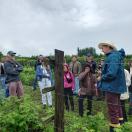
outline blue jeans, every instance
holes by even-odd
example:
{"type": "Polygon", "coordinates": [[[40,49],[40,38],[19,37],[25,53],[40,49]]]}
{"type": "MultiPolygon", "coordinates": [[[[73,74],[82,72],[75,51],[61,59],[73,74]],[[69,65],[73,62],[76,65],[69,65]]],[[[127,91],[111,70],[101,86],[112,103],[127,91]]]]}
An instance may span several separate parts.
{"type": "Polygon", "coordinates": [[[7,98],[9,95],[9,90],[6,83],[5,82],[6,79],[5,76],[0,76],[0,79],[2,87],[4,90],[4,94],[7,98]]]}
{"type": "Polygon", "coordinates": [[[79,88],[79,78],[77,77],[75,77],[75,87],[73,92],[74,94],[78,94],[79,88]]]}

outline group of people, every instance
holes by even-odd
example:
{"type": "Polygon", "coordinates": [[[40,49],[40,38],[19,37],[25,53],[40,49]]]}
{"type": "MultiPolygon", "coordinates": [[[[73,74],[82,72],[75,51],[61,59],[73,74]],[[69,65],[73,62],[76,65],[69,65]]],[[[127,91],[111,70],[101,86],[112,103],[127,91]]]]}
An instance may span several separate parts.
{"type": "MultiPolygon", "coordinates": [[[[114,128],[118,127],[128,120],[127,118],[127,114],[125,106],[125,101],[129,99],[130,104],[128,114],[132,116],[132,83],[131,85],[132,79],[132,60],[129,65],[129,69],[125,69],[124,66],[125,51],[122,49],[118,51],[115,45],[110,42],[101,42],[98,46],[102,51],[105,55],[105,58],[101,58],[100,63],[97,65],[96,61],[94,61],[93,55],[90,53],[87,54],[86,60],[82,65],[78,60],[76,55],[72,56],[72,61],[68,65],[65,61],[64,65],[64,88],[65,106],[67,111],[71,110],[74,111],[74,95],[78,95],[78,99],[79,115],[82,117],[84,113],[83,106],[83,102],[86,97],[88,104],[87,107],[87,115],[92,115],[92,101],[94,96],[100,97],[105,97],[107,103],[108,113],[110,121],[110,132],[114,132],[114,128]]],[[[0,100],[5,96],[16,96],[20,97],[24,95],[22,83],[19,76],[23,70],[23,66],[15,60],[15,52],[9,51],[4,59],[0,62],[0,100]]],[[[37,85],[39,86],[42,99],[42,103],[44,108],[46,108],[47,104],[50,108],[52,105],[52,92],[43,93],[43,89],[53,86],[54,84],[52,73],[48,58],[44,57],[43,55],[39,55],[35,65],[35,78],[33,86],[34,90],[36,89],[37,85]]]]}
{"type": "Polygon", "coordinates": [[[87,108],[87,115],[91,115],[92,113],[92,101],[94,96],[100,97],[101,96],[105,96],[106,101],[107,103],[108,113],[110,121],[110,132],[114,132],[114,128],[120,127],[123,123],[128,121],[127,116],[127,114],[125,106],[125,102],[129,99],[130,104],[128,114],[132,116],[132,83],[131,85],[132,79],[132,61],[130,62],[129,69],[125,69],[124,66],[125,51],[122,49],[118,51],[115,45],[110,42],[103,42],[98,45],[99,49],[101,49],[104,54],[105,54],[105,58],[101,59],[99,64],[98,64],[94,61],[93,57],[89,52],[88,54],[85,62],[81,65],[77,60],[77,56],[72,56],[72,61],[69,65],[65,63],[64,66],[64,88],[65,102],[66,110],[70,111],[69,110],[68,97],[71,105],[71,110],[74,111],[74,102],[73,95],[77,94],[79,98],[78,99],[79,115],[83,117],[83,102],[84,98],[87,98],[88,103],[87,108]]]}

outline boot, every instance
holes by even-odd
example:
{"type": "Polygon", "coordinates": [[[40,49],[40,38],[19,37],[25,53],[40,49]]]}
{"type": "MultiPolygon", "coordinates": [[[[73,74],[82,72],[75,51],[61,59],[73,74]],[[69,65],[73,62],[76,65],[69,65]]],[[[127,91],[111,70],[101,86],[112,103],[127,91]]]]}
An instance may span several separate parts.
{"type": "Polygon", "coordinates": [[[119,120],[120,125],[123,125],[124,124],[124,120],[119,120]]]}
{"type": "Polygon", "coordinates": [[[110,126],[110,132],[114,132],[114,127],[110,126]]]}

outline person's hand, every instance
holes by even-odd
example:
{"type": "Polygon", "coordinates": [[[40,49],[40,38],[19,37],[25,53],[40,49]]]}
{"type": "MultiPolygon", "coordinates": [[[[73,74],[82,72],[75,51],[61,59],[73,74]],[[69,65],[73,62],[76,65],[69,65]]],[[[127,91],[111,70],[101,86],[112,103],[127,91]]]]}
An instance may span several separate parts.
{"type": "Polygon", "coordinates": [[[85,72],[88,73],[90,70],[87,68],[85,68],[85,72]]]}
{"type": "Polygon", "coordinates": [[[98,78],[97,76],[97,81],[100,81],[101,80],[101,76],[99,76],[98,78]]]}
{"type": "Polygon", "coordinates": [[[81,94],[80,92],[82,91],[79,89],[78,94],[79,97],[81,94]]]}
{"type": "Polygon", "coordinates": [[[102,72],[103,71],[99,70],[97,72],[100,76],[102,72]]]}

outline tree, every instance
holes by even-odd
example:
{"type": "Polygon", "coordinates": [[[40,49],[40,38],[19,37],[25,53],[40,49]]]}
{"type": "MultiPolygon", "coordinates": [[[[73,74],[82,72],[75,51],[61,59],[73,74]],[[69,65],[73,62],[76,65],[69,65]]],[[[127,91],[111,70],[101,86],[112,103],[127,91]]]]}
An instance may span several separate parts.
{"type": "Polygon", "coordinates": [[[96,51],[95,48],[91,47],[87,48],[82,48],[84,49],[77,48],[78,57],[79,56],[85,56],[89,53],[93,55],[96,55],[96,51]]]}

